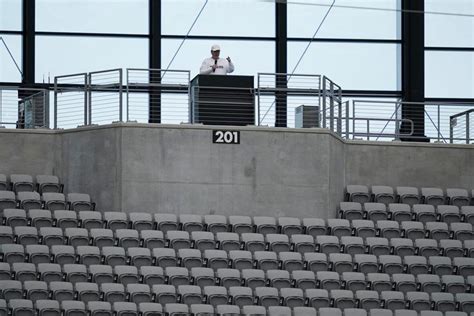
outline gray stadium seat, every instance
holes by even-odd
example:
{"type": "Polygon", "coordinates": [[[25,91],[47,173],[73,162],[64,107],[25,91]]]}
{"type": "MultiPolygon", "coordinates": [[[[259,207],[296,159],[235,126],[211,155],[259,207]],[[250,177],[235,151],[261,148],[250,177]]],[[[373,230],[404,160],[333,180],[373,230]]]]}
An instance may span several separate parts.
{"type": "Polygon", "coordinates": [[[451,258],[464,256],[464,250],[463,246],[462,241],[458,240],[446,239],[444,239],[439,241],[439,246],[442,250],[444,255],[449,257],[451,258]]]}
{"type": "Polygon", "coordinates": [[[195,304],[201,304],[202,302],[202,294],[201,289],[199,286],[191,285],[179,285],[177,288],[177,292],[180,298],[180,302],[188,305],[195,304]]]}
{"type": "Polygon", "coordinates": [[[258,251],[264,251],[266,247],[265,246],[264,236],[262,234],[254,233],[243,233],[239,236],[241,236],[241,240],[246,250],[253,252],[258,251]]]}
{"type": "MultiPolygon", "coordinates": [[[[279,262],[276,253],[271,251],[258,251],[254,253],[254,257],[257,269],[267,270],[271,270],[278,269],[279,267],[279,262]]],[[[251,270],[251,267],[247,268],[251,270]]]]}
{"type": "Polygon", "coordinates": [[[217,305],[215,309],[217,314],[220,315],[227,315],[231,316],[240,315],[241,313],[240,307],[233,305],[217,305]]]}
{"type": "Polygon", "coordinates": [[[353,220],[352,223],[352,227],[356,236],[358,236],[362,238],[375,237],[376,235],[375,225],[373,221],[369,220],[353,220]]]}
{"type": "Polygon", "coordinates": [[[316,248],[314,237],[310,235],[296,234],[295,234],[290,237],[290,242],[294,250],[294,251],[299,252],[303,254],[307,252],[315,252],[315,248],[316,248]]]}
{"type": "Polygon", "coordinates": [[[451,260],[449,257],[435,256],[430,256],[432,257],[428,257],[428,262],[429,264],[432,268],[432,273],[435,274],[442,276],[443,275],[448,275],[453,274],[453,268],[454,268],[451,260]]]}
{"type": "Polygon", "coordinates": [[[424,226],[422,222],[412,221],[405,221],[401,222],[401,228],[403,231],[403,236],[406,238],[413,239],[411,240],[421,239],[425,238],[425,233],[424,226]]]}
{"type": "Polygon", "coordinates": [[[379,269],[378,264],[377,258],[375,255],[367,254],[356,254],[354,257],[354,261],[356,270],[365,274],[370,273],[377,273],[379,269]]]}
{"type": "Polygon", "coordinates": [[[340,274],[344,272],[349,272],[353,271],[353,266],[352,257],[350,254],[340,253],[332,253],[330,254],[329,255],[329,261],[331,265],[333,271],[335,271],[339,273],[340,274]]]}
{"type": "Polygon", "coordinates": [[[104,263],[112,266],[121,265],[126,265],[127,263],[127,259],[125,251],[125,249],[121,247],[102,247],[101,252],[103,257],[104,263]]]}
{"type": "Polygon", "coordinates": [[[435,208],[433,205],[423,204],[416,204],[412,206],[414,215],[416,220],[425,223],[429,222],[433,222],[437,220],[437,217],[435,212],[435,208]]]}
{"type": "Polygon", "coordinates": [[[60,193],[51,193],[47,192],[49,193],[43,193],[42,196],[42,200],[44,204],[45,209],[49,209],[50,211],[59,210],[63,210],[67,209],[67,206],[64,194],[60,193]]]}
{"type": "Polygon", "coordinates": [[[218,233],[219,232],[227,232],[228,230],[228,226],[227,217],[222,215],[205,215],[204,217],[204,221],[205,229],[210,232],[214,234],[218,233]]]}
{"type": "Polygon", "coordinates": [[[248,216],[229,216],[229,223],[233,232],[240,234],[247,233],[253,233],[254,231],[253,224],[251,218],[248,216]]]}
{"type": "Polygon", "coordinates": [[[139,303],[138,305],[138,309],[142,316],[162,316],[163,314],[163,308],[161,304],[157,303],[139,303]]]}
{"type": "Polygon", "coordinates": [[[427,261],[426,257],[420,256],[406,256],[402,259],[407,268],[407,272],[415,275],[422,274],[427,274],[430,272],[430,268],[427,261]]]}
{"type": "Polygon", "coordinates": [[[293,284],[294,287],[299,288],[303,290],[309,289],[316,288],[316,276],[314,272],[312,271],[300,270],[296,270],[298,271],[293,271],[291,277],[293,284]]]}
{"type": "Polygon", "coordinates": [[[216,236],[216,240],[218,244],[219,249],[221,249],[227,251],[236,250],[240,250],[240,239],[238,234],[236,233],[223,232],[221,233],[217,233],[216,236]]]}
{"type": "Polygon", "coordinates": [[[316,250],[317,252],[321,252],[326,254],[335,253],[340,253],[341,249],[341,244],[340,246],[339,238],[336,236],[328,236],[322,235],[316,237],[316,250]]]}
{"type": "Polygon", "coordinates": [[[268,246],[268,250],[273,251],[277,253],[285,251],[287,252],[290,251],[290,241],[288,236],[284,234],[268,234],[266,235],[265,236],[265,240],[268,246]]]}
{"type": "Polygon", "coordinates": [[[421,198],[418,189],[414,187],[405,187],[401,186],[396,188],[396,191],[398,198],[399,203],[403,203],[408,204],[412,206],[415,204],[420,204],[421,198]]]}
{"type": "Polygon", "coordinates": [[[432,239],[416,239],[415,242],[415,247],[416,247],[418,251],[418,255],[425,256],[425,257],[436,256],[440,255],[440,248],[438,247],[438,243],[436,240],[432,239]]]}
{"type": "MultiPolygon", "coordinates": [[[[3,225],[9,226],[15,228],[13,227],[22,226],[27,226],[28,221],[27,219],[25,210],[21,209],[9,208],[7,208],[3,210],[3,225]]],[[[4,191],[0,191],[1,194],[4,191]]]]}
{"type": "Polygon", "coordinates": [[[125,290],[123,284],[109,283],[102,283],[104,284],[100,284],[100,289],[103,295],[102,299],[107,302],[111,303],[125,301],[126,297],[125,290]]]}
{"type": "Polygon", "coordinates": [[[139,247],[140,245],[139,233],[137,230],[133,229],[119,229],[115,230],[115,237],[117,241],[117,245],[126,249],[130,247],[139,247]]]}
{"type": "Polygon", "coordinates": [[[289,307],[285,306],[271,306],[269,307],[268,308],[268,316],[292,316],[291,310],[289,307]]]}
{"type": "MultiPolygon", "coordinates": [[[[149,267],[145,266],[140,268],[140,274],[142,278],[142,283],[147,284],[150,286],[160,285],[161,284],[165,284],[165,279],[164,272],[162,267],[157,267],[153,266],[149,267]]],[[[124,283],[124,281],[121,282],[124,283]]]]}
{"type": "Polygon", "coordinates": [[[190,305],[190,311],[193,315],[198,316],[203,316],[214,315],[214,308],[212,305],[204,304],[192,304],[194,305],[190,305]]]}
{"type": "Polygon", "coordinates": [[[377,291],[359,290],[355,292],[355,297],[359,303],[359,308],[362,308],[366,310],[376,309],[380,307],[381,305],[379,294],[377,291]]]}
{"type": "Polygon", "coordinates": [[[278,289],[291,287],[291,282],[290,275],[289,271],[283,270],[269,270],[266,272],[267,276],[267,285],[278,289]]]}
{"type": "Polygon", "coordinates": [[[10,176],[10,180],[12,191],[16,192],[16,193],[24,191],[29,192],[35,191],[34,190],[34,188],[33,179],[31,175],[23,174],[11,174],[10,176]]]}
{"type": "Polygon", "coordinates": [[[192,243],[193,248],[200,249],[198,250],[203,251],[207,249],[215,249],[216,245],[216,242],[214,238],[214,234],[212,232],[198,231],[193,231],[191,234],[192,243]]]}
{"type": "Polygon", "coordinates": [[[120,265],[113,267],[114,275],[115,273],[117,283],[121,283],[125,286],[129,284],[142,283],[138,281],[141,281],[150,286],[156,283],[151,281],[153,280],[159,283],[164,283],[164,274],[162,268],[153,266],[147,267],[140,267],[140,275],[137,267],[133,266],[123,266],[120,265]],[[161,282],[156,281],[161,279],[161,282]],[[156,271],[155,275],[152,273],[156,271]],[[156,279],[152,278],[155,277],[156,279]]]}
{"type": "Polygon", "coordinates": [[[275,217],[261,216],[254,216],[253,218],[253,222],[255,226],[256,232],[264,235],[269,234],[277,234],[278,232],[278,228],[277,224],[276,219],[275,217]]]}
{"type": "Polygon", "coordinates": [[[180,228],[185,231],[187,231],[190,233],[196,231],[202,231],[204,227],[204,224],[203,224],[201,215],[184,214],[180,214],[182,215],[179,215],[180,228]]]}
{"type": "Polygon", "coordinates": [[[458,206],[450,205],[438,205],[436,208],[440,221],[441,221],[445,222],[449,224],[455,222],[460,222],[461,220],[461,216],[460,211],[458,206]]]}
{"type": "Polygon", "coordinates": [[[50,300],[45,299],[47,300],[35,300],[35,307],[38,312],[38,316],[61,316],[61,312],[60,305],[58,301],[50,300]]]}
{"type": "Polygon", "coordinates": [[[350,220],[362,220],[364,217],[364,213],[362,210],[362,206],[360,203],[354,202],[340,202],[339,207],[339,217],[342,218],[350,220]]]}
{"type": "Polygon", "coordinates": [[[30,245],[37,245],[39,240],[38,232],[36,228],[34,227],[23,227],[19,226],[21,227],[16,227],[14,228],[14,232],[16,236],[16,242],[25,246],[30,245]]]}
{"type": "Polygon", "coordinates": [[[301,234],[305,231],[303,227],[300,219],[295,217],[278,217],[277,220],[278,224],[280,228],[280,232],[281,234],[285,234],[289,236],[296,234],[301,234]]]}
{"type": "Polygon", "coordinates": [[[349,221],[345,219],[328,219],[327,222],[328,227],[330,231],[330,234],[338,237],[345,236],[351,236],[352,232],[349,221]]]}
{"type": "MultiPolygon", "coordinates": [[[[192,283],[201,287],[202,288],[206,286],[211,286],[215,285],[215,279],[214,270],[210,268],[196,267],[192,268],[190,274],[192,279],[192,283]]],[[[252,269],[249,271],[258,271],[260,270],[256,270],[252,269]]],[[[243,270],[242,273],[243,275],[245,270],[243,270]]]]}
{"type": "Polygon", "coordinates": [[[111,316],[113,315],[111,302],[99,302],[93,301],[95,302],[91,302],[87,303],[87,309],[89,313],[90,316],[111,316]]]}
{"type": "MultiPolygon", "coordinates": [[[[454,295],[451,293],[446,293],[434,292],[436,293],[431,293],[431,299],[433,303],[434,307],[435,310],[441,312],[455,311],[456,306],[454,298],[454,295]]],[[[432,315],[425,314],[425,316],[430,316],[432,315]]]]}
{"type": "Polygon", "coordinates": [[[333,303],[332,305],[335,307],[342,309],[355,308],[356,306],[356,301],[355,301],[353,292],[349,290],[345,290],[335,289],[330,291],[330,296],[333,303]]]}
{"type": "Polygon", "coordinates": [[[305,269],[315,272],[322,271],[328,271],[329,269],[329,264],[328,259],[326,254],[322,253],[305,253],[304,256],[305,269]]]}
{"type": "Polygon", "coordinates": [[[47,192],[54,193],[58,193],[62,192],[63,188],[62,184],[60,184],[59,179],[57,176],[49,175],[37,175],[36,177],[37,191],[42,194],[47,192]]]}
{"type": "Polygon", "coordinates": [[[319,235],[325,235],[327,231],[327,228],[325,220],[320,218],[304,218],[302,222],[303,226],[305,230],[305,233],[314,237],[318,236],[319,235]]]}
{"type": "Polygon", "coordinates": [[[240,286],[241,284],[241,280],[240,271],[236,269],[218,269],[216,272],[216,276],[220,285],[225,287],[228,288],[232,286],[240,286]]]}
{"type": "Polygon", "coordinates": [[[387,205],[391,203],[395,203],[396,201],[394,191],[392,187],[388,186],[373,186],[371,187],[372,195],[372,200],[375,202],[382,203],[387,205]]]}
{"type": "Polygon", "coordinates": [[[31,225],[32,226],[38,228],[38,229],[42,227],[52,227],[53,225],[53,221],[51,211],[47,210],[37,209],[30,209],[28,212],[28,218],[30,219],[31,225]]]}
{"type": "Polygon", "coordinates": [[[13,299],[8,302],[8,305],[11,311],[11,315],[14,316],[36,316],[36,313],[33,307],[33,302],[29,300],[21,299],[13,299]]]}
{"type": "Polygon", "coordinates": [[[161,231],[166,234],[168,231],[173,230],[178,230],[178,219],[176,215],[174,214],[164,214],[156,213],[158,214],[154,214],[154,221],[155,221],[157,225],[157,229],[161,231]]]}
{"type": "Polygon", "coordinates": [[[73,284],[69,282],[49,282],[49,287],[51,294],[52,299],[62,302],[63,301],[69,301],[74,300],[74,295],[73,284]]]}
{"type": "Polygon", "coordinates": [[[39,273],[40,280],[44,281],[48,283],[53,282],[57,282],[62,281],[63,277],[63,273],[62,272],[61,267],[59,264],[47,263],[39,263],[37,267],[38,275],[39,273]]]}
{"type": "Polygon", "coordinates": [[[166,236],[169,242],[169,246],[170,248],[174,248],[176,250],[186,248],[191,248],[191,241],[189,233],[185,231],[167,231],[166,236]]]}
{"type": "Polygon", "coordinates": [[[107,247],[111,247],[115,245],[115,240],[112,229],[92,229],[90,230],[90,234],[92,241],[93,245],[94,245],[100,248],[107,247]]]}
{"type": "Polygon", "coordinates": [[[408,221],[412,220],[412,214],[410,205],[406,204],[398,203],[393,203],[388,205],[388,210],[390,213],[390,219],[399,222],[408,221]]]}
{"type": "Polygon", "coordinates": [[[78,218],[82,228],[88,229],[89,230],[94,228],[98,229],[99,228],[103,228],[104,226],[104,222],[102,218],[102,214],[101,212],[91,211],[79,211],[78,214],[78,218]]]}
{"type": "Polygon", "coordinates": [[[113,283],[115,280],[115,278],[112,267],[107,265],[90,265],[89,267],[89,271],[91,279],[91,281],[98,284],[107,283],[113,283]]]}
{"type": "Polygon", "coordinates": [[[229,294],[232,299],[232,304],[235,305],[242,307],[248,305],[252,305],[253,303],[253,293],[252,289],[248,287],[238,286],[236,287],[231,287],[227,290],[229,294]]]}
{"type": "Polygon", "coordinates": [[[232,264],[232,268],[237,269],[239,270],[252,268],[254,264],[253,263],[252,254],[250,251],[242,250],[231,250],[233,251],[229,251],[229,259],[231,260],[232,264]]]}
{"type": "Polygon", "coordinates": [[[88,275],[87,268],[85,265],[81,264],[67,264],[63,266],[63,271],[65,275],[65,280],[72,283],[83,282],[87,282],[88,280],[88,275]]]}
{"type": "Polygon", "coordinates": [[[342,236],[340,240],[344,252],[351,255],[362,254],[364,254],[366,248],[364,244],[363,240],[361,237],[351,236],[342,236]]]}
{"type": "Polygon", "coordinates": [[[102,256],[99,248],[95,246],[77,246],[76,249],[77,258],[78,262],[89,266],[90,265],[97,265],[102,263],[102,256]]]}
{"type": "Polygon", "coordinates": [[[142,230],[141,232],[140,230],[140,235],[142,243],[142,246],[152,250],[152,249],[157,248],[164,248],[165,246],[165,241],[163,232],[154,230],[142,230]]]}
{"type": "Polygon", "coordinates": [[[138,316],[138,311],[137,306],[135,303],[129,302],[116,302],[112,304],[112,309],[117,316],[138,316]]]}
{"type": "Polygon", "coordinates": [[[407,292],[406,295],[407,302],[410,304],[410,309],[412,309],[419,312],[419,311],[426,310],[431,310],[431,303],[430,296],[428,293],[424,292],[419,292],[413,291],[411,292],[407,292]]]}
{"type": "Polygon", "coordinates": [[[137,231],[148,230],[153,230],[155,225],[153,219],[152,215],[148,213],[137,212],[133,212],[128,214],[129,215],[129,219],[131,226],[131,228],[137,230],[137,231]]]}
{"type": "Polygon", "coordinates": [[[138,268],[142,266],[149,266],[153,265],[153,260],[150,249],[146,248],[135,247],[131,247],[126,250],[126,255],[128,256],[130,264],[137,267],[138,268]]]}
{"type": "Polygon", "coordinates": [[[190,281],[190,279],[189,272],[187,268],[177,267],[167,267],[164,269],[165,273],[165,277],[167,281],[168,284],[171,284],[175,286],[182,285],[188,285],[190,281]]]}
{"type": "Polygon", "coordinates": [[[341,277],[342,283],[342,287],[347,290],[350,290],[354,292],[359,290],[363,290],[367,289],[368,284],[367,283],[364,274],[359,272],[343,272],[341,277]]]}
{"type": "Polygon", "coordinates": [[[96,283],[89,283],[77,282],[79,283],[75,283],[74,287],[77,294],[77,299],[86,303],[90,302],[91,301],[98,301],[100,300],[100,296],[99,287],[96,283]]]}
{"type": "Polygon", "coordinates": [[[362,204],[364,205],[364,209],[366,216],[367,219],[375,222],[379,220],[388,220],[389,218],[389,214],[387,211],[387,206],[382,203],[378,203],[369,202],[362,204]]]}
{"type": "Polygon", "coordinates": [[[89,210],[93,211],[95,208],[95,203],[91,202],[91,200],[89,194],[79,193],[68,193],[67,196],[66,200],[69,205],[69,208],[77,212],[80,211],[89,211],[89,210]]]}
{"type": "Polygon", "coordinates": [[[25,210],[36,209],[41,209],[42,207],[41,197],[40,197],[39,193],[35,192],[18,192],[17,197],[17,199],[19,203],[19,207],[25,210]]]}
{"type": "Polygon", "coordinates": [[[339,274],[336,272],[324,271],[320,271],[316,273],[317,283],[318,288],[329,290],[338,289],[342,288],[341,287],[341,283],[339,274]]]}
{"type": "Polygon", "coordinates": [[[430,187],[431,188],[421,188],[421,194],[423,198],[425,204],[429,204],[434,206],[443,205],[445,201],[445,197],[442,189],[430,187]]]}
{"type": "Polygon", "coordinates": [[[386,309],[389,309],[393,311],[401,309],[405,309],[407,307],[406,304],[404,296],[402,292],[392,291],[382,291],[380,294],[381,299],[384,300],[385,304],[384,305],[386,309]]]}
{"type": "Polygon", "coordinates": [[[254,296],[256,297],[257,301],[256,305],[258,305],[262,306],[266,308],[270,306],[280,306],[278,289],[273,287],[257,287],[254,292],[254,296]]]}
{"type": "Polygon", "coordinates": [[[371,285],[371,289],[378,292],[386,291],[390,291],[392,288],[392,283],[388,274],[384,273],[368,273],[366,277],[367,277],[367,281],[369,281],[371,285]]]}
{"type": "Polygon", "coordinates": [[[329,292],[325,289],[306,289],[305,291],[306,303],[307,306],[312,307],[319,310],[320,308],[329,307],[330,305],[329,292]]]}
{"type": "Polygon", "coordinates": [[[420,274],[416,276],[417,281],[419,284],[420,290],[428,293],[441,292],[442,290],[441,280],[439,276],[434,274],[420,274]]]}
{"type": "Polygon", "coordinates": [[[347,201],[363,203],[368,202],[370,201],[370,197],[369,190],[366,185],[347,185],[346,190],[346,195],[345,200],[347,201]]]}
{"type": "Polygon", "coordinates": [[[84,228],[67,228],[64,230],[64,234],[67,240],[68,244],[74,247],[82,246],[86,246],[89,245],[90,239],[88,232],[88,230],[84,228]]]}
{"type": "Polygon", "coordinates": [[[228,268],[229,266],[229,261],[227,252],[223,250],[205,250],[204,253],[204,262],[206,266],[213,269],[214,270],[216,270],[220,268],[228,268]]]}
{"type": "Polygon", "coordinates": [[[377,237],[367,237],[365,241],[370,254],[376,255],[377,256],[390,254],[390,251],[389,242],[387,238],[377,237]]]}
{"type": "Polygon", "coordinates": [[[61,306],[61,308],[64,312],[64,316],[84,316],[88,315],[84,302],[67,300],[63,300],[65,301],[60,302],[61,306]]]}
{"type": "Polygon", "coordinates": [[[221,305],[225,305],[230,302],[229,301],[228,293],[226,288],[225,287],[217,286],[207,286],[203,288],[203,295],[204,293],[206,299],[206,303],[214,306],[221,305]]]}
{"type": "Polygon", "coordinates": [[[118,212],[104,212],[103,217],[103,218],[106,224],[106,228],[110,229],[114,231],[118,229],[128,229],[129,227],[127,215],[126,213],[118,212]]]}

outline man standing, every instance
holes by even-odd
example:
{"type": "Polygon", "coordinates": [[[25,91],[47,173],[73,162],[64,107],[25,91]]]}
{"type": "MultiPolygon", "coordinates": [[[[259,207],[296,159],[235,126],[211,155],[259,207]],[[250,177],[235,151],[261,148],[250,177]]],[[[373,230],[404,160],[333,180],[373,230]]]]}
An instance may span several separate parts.
{"type": "Polygon", "coordinates": [[[213,45],[211,48],[211,53],[212,57],[205,59],[202,64],[200,70],[200,74],[207,75],[225,75],[233,72],[235,68],[229,56],[225,59],[219,58],[220,52],[220,45],[213,45]]]}

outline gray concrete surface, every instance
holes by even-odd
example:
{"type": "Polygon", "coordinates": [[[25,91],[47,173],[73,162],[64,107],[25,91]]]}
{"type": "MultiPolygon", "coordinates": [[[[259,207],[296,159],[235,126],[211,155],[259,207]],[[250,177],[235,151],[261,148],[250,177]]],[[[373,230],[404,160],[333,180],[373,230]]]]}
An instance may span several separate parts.
{"type": "Polygon", "coordinates": [[[430,186],[474,188],[474,146],[429,144],[385,143],[345,141],[324,129],[289,129],[242,127],[240,145],[212,144],[211,133],[213,127],[201,126],[151,125],[128,123],[60,131],[30,131],[0,130],[0,173],[56,174],[64,181],[67,192],[88,192],[101,210],[110,210],[210,214],[230,214],[334,218],[336,207],[343,197],[346,184],[430,186]]]}

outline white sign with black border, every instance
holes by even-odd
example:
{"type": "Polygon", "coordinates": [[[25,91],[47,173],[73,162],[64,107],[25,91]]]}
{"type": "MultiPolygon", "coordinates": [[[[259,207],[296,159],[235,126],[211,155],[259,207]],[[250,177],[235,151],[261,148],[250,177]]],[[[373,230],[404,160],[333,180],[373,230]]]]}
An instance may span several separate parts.
{"type": "Polygon", "coordinates": [[[212,139],[213,143],[218,144],[240,144],[240,131],[222,130],[213,130],[212,133],[212,139]]]}

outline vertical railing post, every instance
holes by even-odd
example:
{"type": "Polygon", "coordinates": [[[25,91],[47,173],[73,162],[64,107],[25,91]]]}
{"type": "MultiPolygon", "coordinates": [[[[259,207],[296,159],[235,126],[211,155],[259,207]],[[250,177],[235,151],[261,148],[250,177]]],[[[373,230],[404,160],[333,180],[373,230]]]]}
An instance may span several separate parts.
{"type": "Polygon", "coordinates": [[[85,92],[85,100],[84,109],[85,107],[84,116],[84,125],[91,125],[92,123],[92,73],[91,75],[90,73],[85,75],[85,84],[84,88],[85,92]]]}
{"type": "Polygon", "coordinates": [[[119,71],[119,121],[122,122],[123,122],[123,69],[121,69],[117,70],[119,71]]]}
{"type": "Polygon", "coordinates": [[[334,97],[335,99],[334,92],[334,86],[333,82],[330,82],[330,129],[331,131],[335,131],[334,128],[334,97]]]}
{"type": "Polygon", "coordinates": [[[54,129],[57,129],[57,123],[58,105],[58,101],[57,99],[58,95],[57,86],[58,84],[56,76],[54,79],[54,105],[53,103],[54,108],[53,111],[54,129]]]}
{"type": "Polygon", "coordinates": [[[326,99],[327,95],[326,86],[326,77],[323,76],[323,101],[322,103],[323,107],[322,112],[323,128],[326,128],[327,124],[326,123],[326,99]]]}
{"type": "Polygon", "coordinates": [[[130,71],[127,67],[126,72],[126,120],[128,123],[129,119],[129,71],[130,71]]]}
{"type": "Polygon", "coordinates": [[[466,144],[470,144],[470,112],[467,112],[466,115],[466,144]]]}
{"type": "Polygon", "coordinates": [[[437,140],[439,143],[441,136],[441,130],[440,132],[441,125],[440,121],[441,119],[440,117],[441,113],[440,109],[440,105],[438,103],[437,108],[437,132],[438,130],[437,136],[437,140]]]}

